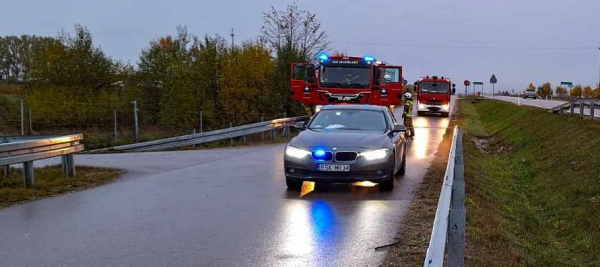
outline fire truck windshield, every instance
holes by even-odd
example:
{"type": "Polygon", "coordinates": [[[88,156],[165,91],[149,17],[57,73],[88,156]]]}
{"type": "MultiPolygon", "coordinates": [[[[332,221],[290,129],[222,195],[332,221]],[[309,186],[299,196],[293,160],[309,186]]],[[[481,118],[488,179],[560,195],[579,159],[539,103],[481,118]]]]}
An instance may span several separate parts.
{"type": "Polygon", "coordinates": [[[424,93],[448,93],[449,85],[448,83],[425,82],[422,82],[421,85],[421,92],[424,93]]]}
{"type": "Polygon", "coordinates": [[[356,67],[334,66],[322,66],[321,69],[320,78],[321,86],[325,87],[348,88],[366,88],[370,86],[371,69],[368,67],[356,67]]]}

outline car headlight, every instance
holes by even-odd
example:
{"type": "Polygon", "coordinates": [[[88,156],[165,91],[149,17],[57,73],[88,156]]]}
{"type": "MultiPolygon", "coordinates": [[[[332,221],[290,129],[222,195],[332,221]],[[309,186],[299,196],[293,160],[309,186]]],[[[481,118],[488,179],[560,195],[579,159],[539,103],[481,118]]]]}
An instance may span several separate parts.
{"type": "Polygon", "coordinates": [[[444,104],[443,106],[442,104],[442,109],[445,110],[449,110],[449,104],[444,104]]]}
{"type": "Polygon", "coordinates": [[[418,107],[418,109],[426,109],[426,106],[423,104],[419,104],[418,107]]]}
{"type": "Polygon", "coordinates": [[[286,155],[291,157],[301,159],[311,154],[310,152],[305,150],[301,149],[291,146],[288,145],[286,148],[286,152],[285,150],[286,155]]]}
{"type": "Polygon", "coordinates": [[[389,149],[376,149],[378,150],[374,150],[360,153],[360,156],[366,158],[364,159],[371,160],[382,159],[386,157],[389,151],[389,149]]]}

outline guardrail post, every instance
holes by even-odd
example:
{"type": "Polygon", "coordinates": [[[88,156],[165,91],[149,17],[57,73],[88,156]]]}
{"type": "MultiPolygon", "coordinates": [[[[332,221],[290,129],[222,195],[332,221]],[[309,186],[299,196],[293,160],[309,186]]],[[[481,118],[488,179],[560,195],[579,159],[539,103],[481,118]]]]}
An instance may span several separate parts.
{"type": "Polygon", "coordinates": [[[114,140],[116,146],[118,139],[117,120],[117,112],[115,108],[113,111],[114,128],[114,140]]]}
{"type": "Polygon", "coordinates": [[[570,116],[573,117],[574,117],[575,102],[571,102],[570,109],[570,116]]]}
{"type": "Polygon", "coordinates": [[[34,185],[34,173],[33,162],[31,161],[27,162],[24,162],[23,165],[24,181],[24,185],[25,187],[29,187],[34,185]]]}
{"type": "Polygon", "coordinates": [[[3,167],[2,165],[3,175],[8,175],[10,171],[10,165],[4,165],[3,167]]]}
{"type": "Polygon", "coordinates": [[[583,118],[584,118],[584,111],[585,105],[583,101],[582,100],[579,104],[580,113],[580,117],[583,118]]]}
{"type": "Polygon", "coordinates": [[[68,154],[67,156],[66,154],[67,170],[67,178],[71,178],[75,176],[75,167],[74,158],[74,154],[68,154]]]}
{"type": "Polygon", "coordinates": [[[61,164],[62,170],[65,176],[68,176],[67,163],[68,165],[66,155],[62,155],[61,158],[61,164]]]}
{"type": "Polygon", "coordinates": [[[593,120],[594,120],[595,114],[595,107],[596,103],[595,102],[591,102],[590,107],[590,119],[593,120]]]}
{"type": "Polygon", "coordinates": [[[20,100],[20,110],[21,128],[21,136],[22,136],[26,135],[24,133],[24,102],[22,98],[20,100]]]}
{"type": "Polygon", "coordinates": [[[135,100],[132,102],[134,105],[134,113],[135,131],[135,140],[137,144],[139,141],[139,132],[138,115],[137,100],[135,100]]]}
{"type": "Polygon", "coordinates": [[[457,128],[458,133],[457,134],[455,155],[454,176],[452,191],[451,203],[449,216],[448,245],[448,267],[455,267],[453,266],[464,267],[465,251],[465,238],[466,216],[466,211],[464,206],[465,198],[464,164],[463,156],[462,132],[457,128]]]}
{"type": "Polygon", "coordinates": [[[203,113],[204,112],[200,111],[200,123],[199,132],[202,133],[203,131],[203,113]]]}
{"type": "Polygon", "coordinates": [[[32,110],[33,109],[29,108],[28,118],[29,126],[29,134],[32,135],[33,135],[32,120],[32,110]]]}
{"type": "MultiPolygon", "coordinates": [[[[230,145],[233,146],[234,140],[233,142],[233,138],[234,137],[230,138],[230,145]]],[[[230,124],[230,128],[232,128],[233,127],[231,121],[230,124]]]]}

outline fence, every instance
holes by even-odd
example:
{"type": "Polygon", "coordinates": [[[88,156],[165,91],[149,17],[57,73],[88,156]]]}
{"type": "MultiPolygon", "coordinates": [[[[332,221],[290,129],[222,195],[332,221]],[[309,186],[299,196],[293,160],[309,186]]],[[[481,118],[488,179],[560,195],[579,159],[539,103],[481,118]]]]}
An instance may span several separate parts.
{"type": "Polygon", "coordinates": [[[444,261],[447,254],[448,266],[464,266],[465,250],[465,239],[466,211],[464,206],[465,194],[464,169],[462,138],[462,131],[455,127],[453,138],[443,185],[441,191],[438,204],[430,241],[423,266],[428,267],[440,267],[445,266],[444,261]]]}
{"type": "MultiPolygon", "coordinates": [[[[286,114],[277,113],[261,114],[257,112],[233,114],[222,110],[188,110],[189,114],[183,114],[173,119],[175,126],[161,125],[159,113],[157,116],[156,108],[137,101],[93,102],[61,102],[50,100],[25,101],[17,95],[5,96],[0,96],[0,135],[43,135],[79,132],[85,135],[84,143],[88,149],[94,149],[134,143],[227,128],[285,117],[286,114]]],[[[171,121],[167,117],[162,121],[171,121]]]]}

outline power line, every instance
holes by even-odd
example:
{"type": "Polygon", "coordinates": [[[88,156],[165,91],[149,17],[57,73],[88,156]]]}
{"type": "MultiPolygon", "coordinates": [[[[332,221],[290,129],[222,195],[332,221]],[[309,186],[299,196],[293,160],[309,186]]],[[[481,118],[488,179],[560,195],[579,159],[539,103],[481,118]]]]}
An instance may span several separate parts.
{"type": "Polygon", "coordinates": [[[439,48],[462,49],[476,49],[499,50],[589,50],[596,49],[596,47],[533,47],[528,47],[524,46],[520,47],[500,46],[477,46],[455,45],[448,45],[426,44],[412,44],[390,43],[379,43],[357,42],[349,42],[343,41],[344,44],[361,45],[384,46],[405,47],[428,48],[439,48]]]}

